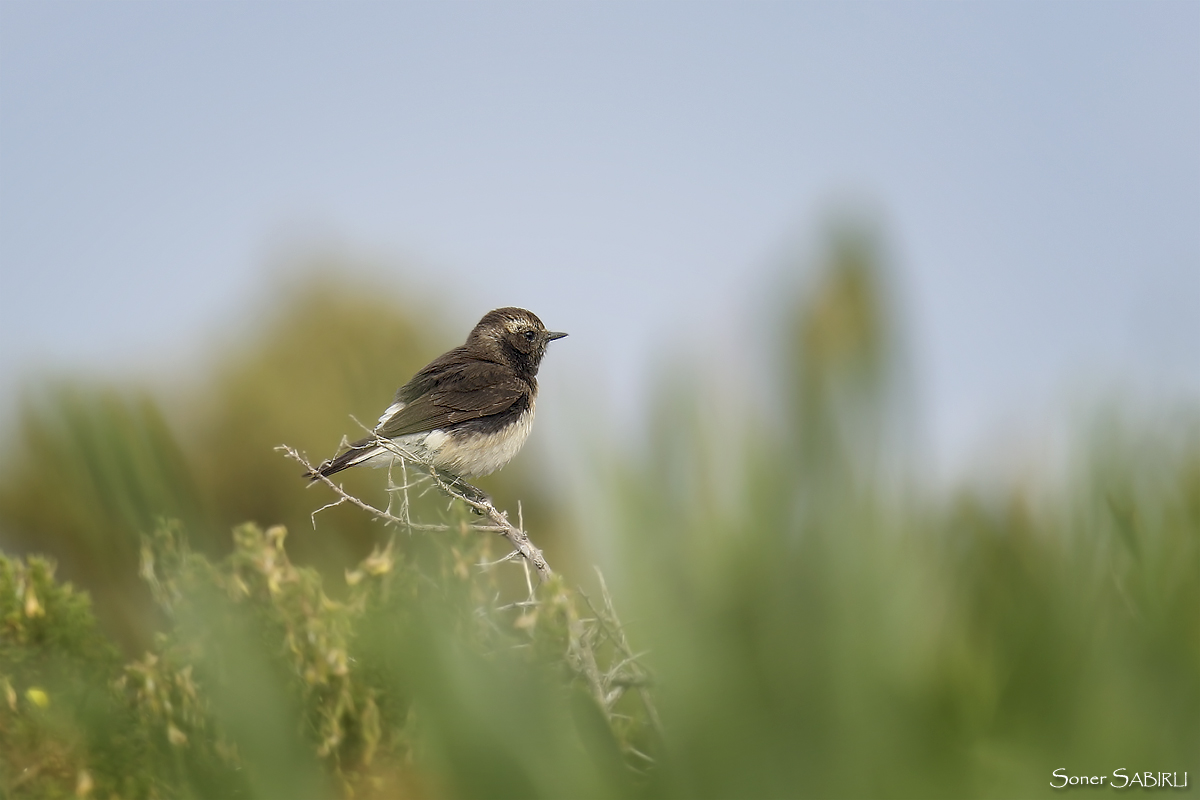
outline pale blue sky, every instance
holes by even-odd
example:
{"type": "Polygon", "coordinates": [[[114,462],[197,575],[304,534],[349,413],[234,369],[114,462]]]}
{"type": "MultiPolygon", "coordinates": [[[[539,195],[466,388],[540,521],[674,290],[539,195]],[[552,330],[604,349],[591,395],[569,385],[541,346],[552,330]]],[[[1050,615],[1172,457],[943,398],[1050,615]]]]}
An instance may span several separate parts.
{"type": "Polygon", "coordinates": [[[519,303],[571,335],[547,361],[544,383],[566,398],[590,391],[578,365],[595,364],[618,405],[635,405],[666,350],[715,346],[729,357],[746,338],[788,254],[811,248],[827,209],[848,197],[868,203],[882,220],[905,310],[922,414],[934,451],[951,462],[978,444],[1001,419],[1036,417],[1076,387],[1121,381],[1155,394],[1200,395],[1200,3],[1134,3],[119,3],[2,2],[0,16],[0,414],[8,420],[17,388],[38,368],[103,372],[194,357],[226,321],[251,311],[289,248],[339,245],[398,267],[391,283],[444,299],[448,331],[463,331],[488,307],[519,303]]]}

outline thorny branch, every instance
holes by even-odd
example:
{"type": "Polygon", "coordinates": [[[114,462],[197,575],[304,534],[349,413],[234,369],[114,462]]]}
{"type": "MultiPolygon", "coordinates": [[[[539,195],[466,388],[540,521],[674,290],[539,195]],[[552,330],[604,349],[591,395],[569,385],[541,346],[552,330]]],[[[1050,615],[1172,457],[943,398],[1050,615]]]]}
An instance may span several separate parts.
{"type": "MultiPolygon", "coordinates": [[[[485,568],[519,559],[525,569],[528,599],[507,605],[499,609],[519,609],[524,613],[539,608],[544,603],[537,599],[529,572],[530,564],[537,572],[541,583],[545,583],[553,574],[542,554],[523,530],[523,520],[518,506],[518,524],[514,526],[482,491],[460,479],[442,474],[414,453],[385,438],[377,437],[371,444],[386,448],[395,456],[388,472],[389,503],[387,509],[380,509],[350,494],[329,478],[318,474],[308,459],[289,446],[281,445],[276,449],[298,463],[334,491],[338,499],[314,511],[312,517],[326,509],[346,503],[356,506],[388,524],[414,531],[441,531],[450,529],[450,525],[418,523],[410,519],[409,490],[424,484],[422,491],[430,489],[429,482],[448,496],[462,502],[487,520],[469,526],[475,531],[501,533],[514,549],[499,559],[478,565],[485,568]],[[409,464],[418,467],[419,475],[410,478],[409,464]],[[393,472],[398,467],[401,482],[395,483],[393,472]],[[393,503],[399,498],[399,509],[393,512],[393,503]]],[[[564,609],[567,615],[568,637],[565,658],[570,667],[587,685],[591,694],[614,729],[620,719],[628,719],[615,708],[628,689],[636,690],[654,735],[661,735],[662,727],[649,690],[653,679],[639,661],[643,655],[632,650],[616,612],[603,576],[597,568],[602,601],[598,607],[583,591],[579,592],[592,617],[580,617],[569,593],[559,584],[550,603],[564,609]],[[611,663],[606,669],[600,666],[604,659],[611,663]]],[[[633,757],[649,764],[653,758],[626,741],[622,747],[633,757]]]]}
{"type": "Polygon", "coordinates": [[[339,499],[313,512],[313,517],[322,510],[346,503],[357,506],[388,524],[398,525],[410,530],[449,530],[448,525],[415,523],[409,518],[407,490],[416,485],[408,481],[408,463],[413,462],[445,494],[464,503],[470,508],[488,520],[491,524],[475,524],[471,526],[476,531],[501,533],[515,550],[508,558],[523,557],[537,572],[541,581],[546,581],[553,574],[540,549],[533,545],[528,536],[521,528],[510,523],[506,513],[498,510],[489,497],[475,487],[459,479],[448,479],[431,466],[386,438],[378,437],[374,443],[391,451],[402,472],[402,482],[399,486],[393,485],[389,469],[389,495],[394,496],[396,489],[402,493],[401,517],[391,513],[391,502],[388,509],[380,509],[350,494],[327,476],[319,475],[307,458],[290,446],[280,445],[275,449],[297,462],[335,492],[339,499]]]}

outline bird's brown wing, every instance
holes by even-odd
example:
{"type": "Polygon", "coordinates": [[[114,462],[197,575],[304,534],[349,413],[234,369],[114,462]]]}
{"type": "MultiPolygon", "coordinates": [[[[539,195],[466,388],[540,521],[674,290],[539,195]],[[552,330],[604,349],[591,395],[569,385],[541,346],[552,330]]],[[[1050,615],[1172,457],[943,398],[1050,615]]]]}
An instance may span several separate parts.
{"type": "Polygon", "coordinates": [[[529,388],[508,368],[496,363],[471,359],[447,365],[435,378],[427,375],[423,393],[414,397],[376,430],[377,434],[389,438],[434,430],[448,425],[501,413],[514,405],[529,388]]]}

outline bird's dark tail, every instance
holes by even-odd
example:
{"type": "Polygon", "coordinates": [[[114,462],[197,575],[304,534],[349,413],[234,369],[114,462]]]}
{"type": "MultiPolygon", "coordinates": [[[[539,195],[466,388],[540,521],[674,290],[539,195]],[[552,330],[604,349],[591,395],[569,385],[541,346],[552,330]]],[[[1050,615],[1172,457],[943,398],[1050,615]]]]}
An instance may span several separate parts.
{"type": "Polygon", "coordinates": [[[303,477],[308,478],[311,484],[323,477],[328,477],[343,470],[356,465],[372,457],[376,448],[372,446],[370,439],[364,439],[350,445],[347,450],[330,460],[324,462],[314,470],[303,473],[303,477]]]}

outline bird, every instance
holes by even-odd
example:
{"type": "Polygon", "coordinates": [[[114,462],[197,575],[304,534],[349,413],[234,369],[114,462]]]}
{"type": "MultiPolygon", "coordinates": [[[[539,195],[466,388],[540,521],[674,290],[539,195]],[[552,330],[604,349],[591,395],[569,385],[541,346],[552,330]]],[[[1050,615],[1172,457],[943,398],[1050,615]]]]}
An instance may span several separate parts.
{"type": "Polygon", "coordinates": [[[462,344],[433,360],[396,391],[393,402],[385,409],[371,435],[349,444],[343,452],[303,475],[312,483],[354,466],[386,467],[393,463],[397,449],[453,479],[468,479],[491,474],[509,463],[528,438],[535,412],[538,387],[536,377],[549,342],[566,337],[567,333],[548,331],[536,314],[522,308],[504,307],[487,312],[462,344]],[[379,440],[391,440],[391,448],[379,440]]]}

